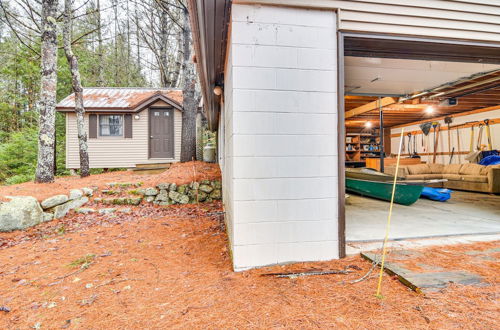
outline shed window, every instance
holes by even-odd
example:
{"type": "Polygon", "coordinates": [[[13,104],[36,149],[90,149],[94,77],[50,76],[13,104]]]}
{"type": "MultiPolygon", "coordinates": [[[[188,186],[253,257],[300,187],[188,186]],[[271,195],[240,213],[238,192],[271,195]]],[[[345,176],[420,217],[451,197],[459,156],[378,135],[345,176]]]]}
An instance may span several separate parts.
{"type": "Polygon", "coordinates": [[[123,136],[123,115],[99,115],[99,130],[100,136],[123,136]]]}

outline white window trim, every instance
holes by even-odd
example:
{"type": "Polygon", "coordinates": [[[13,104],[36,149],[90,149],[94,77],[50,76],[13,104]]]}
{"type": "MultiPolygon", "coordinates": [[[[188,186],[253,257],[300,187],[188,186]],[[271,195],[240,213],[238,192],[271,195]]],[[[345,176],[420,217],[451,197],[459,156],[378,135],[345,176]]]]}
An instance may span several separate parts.
{"type": "Polygon", "coordinates": [[[109,139],[125,139],[125,134],[124,129],[125,131],[124,118],[124,114],[116,114],[109,113],[105,114],[98,114],[97,122],[98,138],[109,139]],[[101,125],[100,120],[101,116],[121,116],[122,118],[121,122],[122,124],[122,134],[120,135],[101,135],[101,125]]]}

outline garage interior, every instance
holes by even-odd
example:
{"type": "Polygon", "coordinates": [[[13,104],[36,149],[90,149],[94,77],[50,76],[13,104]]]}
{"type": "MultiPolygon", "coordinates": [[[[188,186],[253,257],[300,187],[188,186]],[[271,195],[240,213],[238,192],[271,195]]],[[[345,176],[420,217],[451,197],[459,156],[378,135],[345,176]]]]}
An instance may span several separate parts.
{"type": "MultiPolygon", "coordinates": [[[[394,205],[390,236],[391,241],[401,245],[427,240],[442,245],[446,240],[459,241],[463,238],[479,241],[497,239],[500,234],[500,192],[497,186],[500,179],[500,165],[478,166],[486,157],[497,155],[500,147],[500,51],[491,47],[394,40],[382,40],[345,37],[344,50],[345,168],[372,168],[393,176],[403,127],[405,131],[401,147],[401,155],[399,176],[401,180],[420,180],[430,187],[451,189],[451,198],[444,202],[421,198],[411,205],[394,205]],[[488,175],[489,167],[498,167],[498,171],[488,175]],[[434,178],[445,182],[430,183],[434,178]]],[[[348,254],[370,249],[383,240],[389,207],[388,201],[361,195],[357,192],[347,191],[345,205],[346,248],[348,254]]]]}

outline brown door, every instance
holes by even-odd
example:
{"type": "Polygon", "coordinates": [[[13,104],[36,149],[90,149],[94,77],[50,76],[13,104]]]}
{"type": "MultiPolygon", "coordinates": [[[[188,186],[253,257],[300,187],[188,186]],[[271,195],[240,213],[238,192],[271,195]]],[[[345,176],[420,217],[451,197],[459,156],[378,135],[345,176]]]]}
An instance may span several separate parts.
{"type": "Polygon", "coordinates": [[[174,114],[172,109],[150,109],[149,113],[150,137],[150,141],[149,145],[150,151],[150,158],[174,158],[174,120],[173,116],[174,114]]]}

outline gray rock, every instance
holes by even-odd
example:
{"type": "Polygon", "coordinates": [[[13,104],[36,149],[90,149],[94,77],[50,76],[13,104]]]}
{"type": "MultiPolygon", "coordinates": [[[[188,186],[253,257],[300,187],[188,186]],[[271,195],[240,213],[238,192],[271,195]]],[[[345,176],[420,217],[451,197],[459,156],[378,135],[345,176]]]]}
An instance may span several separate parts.
{"type": "Polygon", "coordinates": [[[160,201],[162,202],[156,202],[157,205],[164,206],[170,205],[170,202],[160,201]]]}
{"type": "Polygon", "coordinates": [[[85,204],[89,201],[88,197],[84,196],[86,197],[81,197],[77,199],[69,201],[63,204],[56,206],[52,209],[54,215],[54,219],[57,219],[65,216],[69,211],[74,209],[79,208],[85,204]]]}
{"type": "Polygon", "coordinates": [[[171,191],[176,191],[177,189],[177,185],[175,183],[171,183],[173,184],[170,184],[169,189],[171,191]]]}
{"type": "Polygon", "coordinates": [[[197,182],[192,182],[189,184],[189,188],[193,190],[195,190],[199,189],[199,185],[201,185],[197,182]]]}
{"type": "Polygon", "coordinates": [[[208,195],[208,194],[202,191],[199,191],[198,194],[198,200],[199,202],[203,202],[207,199],[208,195]]]}
{"type": "Polygon", "coordinates": [[[131,208],[121,208],[117,210],[117,211],[121,213],[129,214],[133,211],[132,210],[131,208]]]}
{"type": "Polygon", "coordinates": [[[182,194],[186,194],[188,190],[188,185],[181,185],[177,188],[177,192],[181,193],[182,194]]]}
{"type": "Polygon", "coordinates": [[[38,224],[44,220],[43,210],[35,197],[27,196],[17,196],[15,197],[7,197],[11,199],[11,201],[0,204],[0,232],[11,231],[13,230],[24,229],[38,224]]]}
{"type": "Polygon", "coordinates": [[[98,197],[96,197],[95,199],[94,197],[94,202],[98,203],[102,202],[102,198],[98,197]]]}
{"type": "Polygon", "coordinates": [[[189,201],[189,197],[185,195],[183,195],[179,193],[174,191],[170,191],[169,194],[170,199],[175,202],[181,204],[187,204],[189,201]]]}
{"type": "Polygon", "coordinates": [[[116,208],[103,208],[98,211],[100,215],[101,214],[110,214],[115,212],[116,210],[116,208]]]}
{"type": "Polygon", "coordinates": [[[156,196],[155,201],[164,201],[168,202],[169,201],[169,197],[167,192],[165,191],[161,193],[156,196]]]}
{"type": "Polygon", "coordinates": [[[199,188],[199,190],[204,192],[206,193],[210,193],[215,189],[212,186],[205,184],[201,184],[199,188]]]}
{"type": "Polygon", "coordinates": [[[50,197],[46,199],[41,202],[41,207],[44,209],[48,209],[58,205],[60,205],[68,201],[68,196],[64,195],[60,194],[62,195],[57,195],[50,197]]]}
{"type": "Polygon", "coordinates": [[[222,199],[222,193],[221,189],[214,189],[209,195],[209,197],[215,200],[219,200],[222,199]]]}
{"type": "Polygon", "coordinates": [[[221,181],[217,180],[216,180],[212,182],[212,186],[216,189],[220,189],[222,188],[222,184],[221,181]]]}
{"type": "Polygon", "coordinates": [[[83,197],[84,194],[83,191],[82,191],[78,189],[71,189],[69,195],[69,200],[73,200],[78,198],[83,197]]]}
{"type": "Polygon", "coordinates": [[[199,183],[206,185],[210,185],[211,184],[210,180],[203,180],[199,183]]]}
{"type": "Polygon", "coordinates": [[[53,213],[48,212],[44,212],[43,215],[43,220],[41,221],[45,222],[53,220],[54,216],[53,213]]]}
{"type": "Polygon", "coordinates": [[[133,205],[139,205],[141,203],[142,199],[141,197],[138,197],[134,198],[129,198],[128,197],[127,202],[126,204],[133,205]]]}
{"type": "Polygon", "coordinates": [[[168,190],[171,184],[169,183],[161,183],[156,186],[159,190],[168,190]]]}
{"type": "Polygon", "coordinates": [[[86,187],[80,189],[82,190],[82,191],[85,196],[92,196],[93,194],[93,189],[86,187]]]}
{"type": "Polygon", "coordinates": [[[147,188],[143,189],[144,195],[147,196],[156,196],[158,194],[158,190],[154,188],[150,187],[151,188],[147,188]]]}
{"type": "Polygon", "coordinates": [[[77,213],[83,214],[87,214],[96,212],[97,211],[93,208],[76,208],[75,211],[77,213]]]}
{"type": "Polygon", "coordinates": [[[154,201],[155,199],[155,197],[153,196],[148,196],[144,198],[145,201],[150,203],[154,201]]]}

